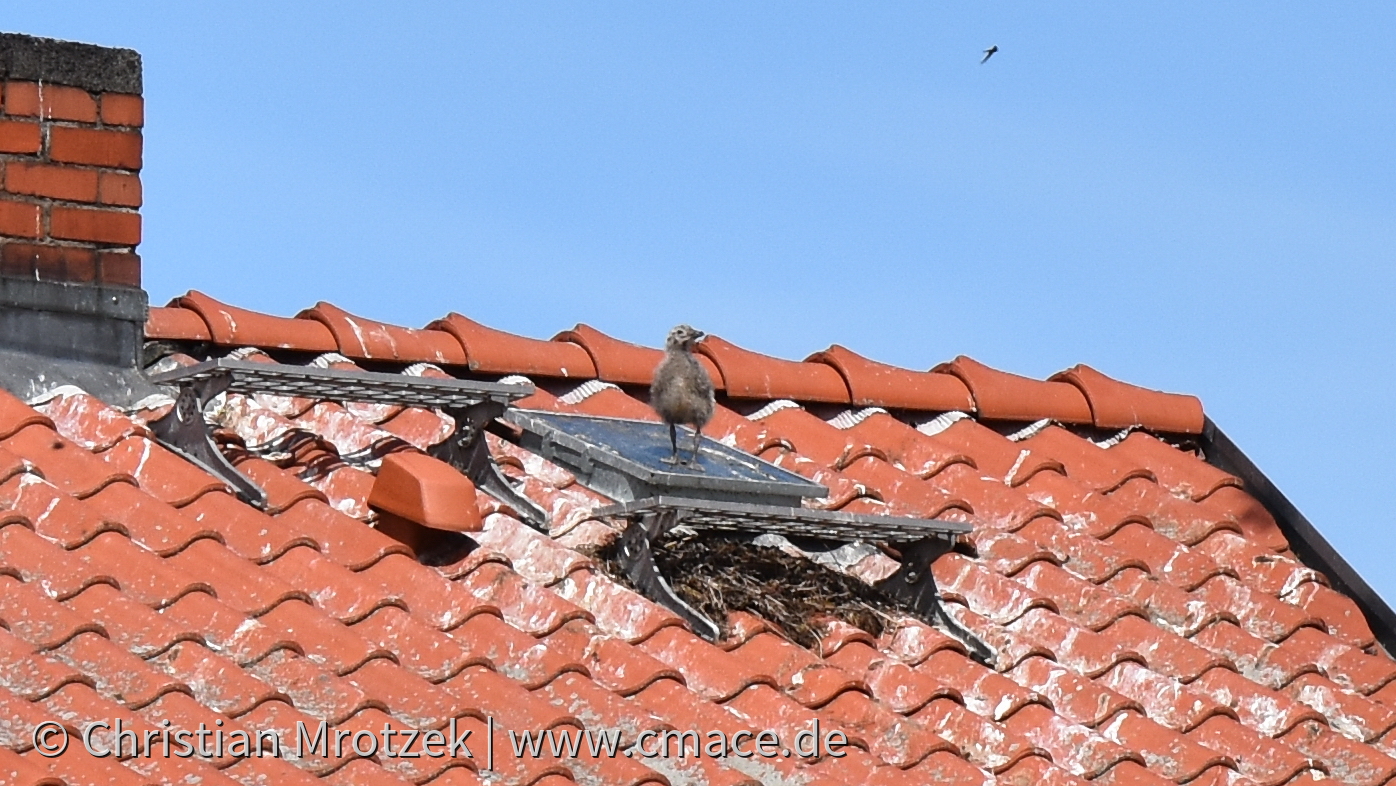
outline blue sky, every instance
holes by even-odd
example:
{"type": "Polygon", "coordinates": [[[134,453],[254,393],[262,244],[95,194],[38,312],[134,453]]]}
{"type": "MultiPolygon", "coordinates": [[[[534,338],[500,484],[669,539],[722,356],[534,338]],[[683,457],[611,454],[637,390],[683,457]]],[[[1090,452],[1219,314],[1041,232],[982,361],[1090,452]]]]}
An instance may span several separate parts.
{"type": "Polygon", "coordinates": [[[370,3],[86,4],[49,1],[6,8],[4,30],[137,48],[144,55],[147,108],[143,260],[147,288],[157,304],[192,288],[248,308],[289,315],[322,299],[369,317],[419,326],[454,309],[495,327],[544,338],[582,321],[625,339],[656,344],[670,325],[684,320],[754,350],[799,359],[836,341],[873,358],[922,369],[964,353],[996,367],[1040,377],[1082,361],[1135,384],[1199,394],[1209,412],[1387,599],[1396,599],[1396,522],[1385,493],[1396,450],[1387,434],[1395,381],[1391,298],[1396,277],[1396,47],[1396,7],[1389,3],[1066,3],[750,4],[435,4],[406,8],[370,3]],[[994,43],[1001,51],[982,67],[979,52],[994,43]]]}

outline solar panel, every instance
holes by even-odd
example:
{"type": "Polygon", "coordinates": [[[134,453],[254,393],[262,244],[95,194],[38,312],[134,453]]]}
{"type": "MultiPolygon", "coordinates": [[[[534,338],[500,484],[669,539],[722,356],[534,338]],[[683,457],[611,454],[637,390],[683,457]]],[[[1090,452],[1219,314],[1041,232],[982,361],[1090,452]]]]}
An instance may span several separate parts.
{"type": "MultiPolygon", "coordinates": [[[[869,515],[803,508],[803,498],[828,496],[827,489],[796,474],[706,437],[701,442],[695,466],[667,463],[674,450],[664,423],[564,413],[511,409],[502,416],[521,429],[520,446],[571,470],[582,484],[618,502],[592,510],[597,518],[622,518],[630,521],[619,539],[617,555],[626,575],[643,594],[685,619],[695,632],[713,641],[720,635],[720,626],[676,595],[654,560],[653,548],[676,526],[749,534],[774,533],[793,538],[892,543],[903,553],[903,566],[877,586],[928,621],[938,622],[984,662],[991,651],[971,633],[963,629],[941,608],[930,563],[953,545],[956,537],[973,529],[968,524],[938,520],[869,515]]],[[[687,456],[692,444],[691,431],[681,437],[680,456],[687,456]]]]}
{"type": "MultiPolygon", "coordinates": [[[[571,470],[585,486],[621,502],[664,495],[709,500],[734,501],[799,508],[803,498],[827,496],[829,490],[794,473],[704,436],[694,465],[666,463],[673,451],[667,426],[663,423],[577,414],[511,409],[503,417],[523,430],[521,446],[571,470]]],[[[680,455],[687,458],[692,445],[691,431],[680,429],[680,455]]]]}
{"type": "Polygon", "coordinates": [[[937,536],[950,536],[969,532],[973,527],[963,523],[939,520],[853,514],[836,511],[781,507],[667,497],[660,496],[595,509],[592,514],[599,517],[635,518],[647,513],[673,510],[679,513],[678,521],[691,528],[736,532],[768,532],[793,537],[814,537],[837,541],[910,542],[937,536]]]}
{"type": "Polygon", "coordinates": [[[226,390],[238,393],[262,393],[332,400],[447,408],[465,407],[483,401],[506,403],[533,393],[533,385],[408,376],[399,374],[263,363],[224,358],[199,363],[152,375],[150,381],[161,384],[172,384],[222,376],[232,380],[226,390]]]}

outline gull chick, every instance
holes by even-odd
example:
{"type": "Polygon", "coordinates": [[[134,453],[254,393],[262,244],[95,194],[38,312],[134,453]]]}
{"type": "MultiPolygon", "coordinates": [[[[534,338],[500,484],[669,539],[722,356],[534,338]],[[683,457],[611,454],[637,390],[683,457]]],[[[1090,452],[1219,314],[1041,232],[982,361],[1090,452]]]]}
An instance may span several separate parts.
{"type": "Polygon", "coordinates": [[[668,426],[673,454],[665,463],[689,464],[679,458],[676,427],[681,424],[693,427],[694,434],[692,461],[696,463],[698,458],[702,427],[711,419],[714,409],[714,390],[711,380],[693,352],[695,343],[707,334],[686,325],[678,325],[670,331],[666,340],[665,355],[655,370],[650,392],[650,404],[668,426]]]}

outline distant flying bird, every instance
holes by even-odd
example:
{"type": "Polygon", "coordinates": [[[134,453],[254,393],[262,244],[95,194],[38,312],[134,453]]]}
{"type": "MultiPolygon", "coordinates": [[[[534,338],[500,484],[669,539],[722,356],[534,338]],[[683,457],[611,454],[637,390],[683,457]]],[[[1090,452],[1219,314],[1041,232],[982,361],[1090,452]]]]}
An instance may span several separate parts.
{"type": "Polygon", "coordinates": [[[650,405],[668,426],[673,454],[665,463],[690,464],[680,458],[676,432],[676,424],[691,425],[694,429],[692,464],[697,466],[702,428],[712,418],[715,404],[713,383],[693,353],[695,343],[706,334],[687,325],[678,325],[667,336],[665,355],[655,370],[650,393],[650,405]]]}
{"type": "Polygon", "coordinates": [[[989,59],[997,52],[999,51],[998,45],[994,45],[984,51],[984,56],[981,61],[981,65],[985,63],[989,59]]]}

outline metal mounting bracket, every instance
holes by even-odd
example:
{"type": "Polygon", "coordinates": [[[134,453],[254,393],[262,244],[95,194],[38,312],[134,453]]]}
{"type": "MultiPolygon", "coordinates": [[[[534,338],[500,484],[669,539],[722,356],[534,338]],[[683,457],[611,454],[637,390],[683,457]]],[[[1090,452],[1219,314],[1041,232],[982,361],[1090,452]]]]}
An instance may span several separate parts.
{"type": "Polygon", "coordinates": [[[449,439],[431,448],[430,454],[450,464],[471,479],[475,486],[513,508],[526,523],[545,535],[549,534],[548,514],[544,509],[522,494],[500,470],[490,455],[485,437],[486,427],[506,410],[505,404],[497,401],[487,400],[463,407],[448,407],[445,411],[455,420],[456,430],[449,439]]]}
{"type": "Polygon", "coordinates": [[[209,400],[225,391],[426,407],[438,407],[450,414],[457,426],[451,437],[431,450],[431,454],[453,465],[486,492],[513,507],[529,525],[548,534],[548,514],[512,486],[495,465],[484,437],[486,427],[505,412],[509,402],[533,393],[533,385],[422,377],[254,362],[222,358],[151,375],[151,382],[179,385],[176,405],[170,414],[151,425],[158,438],[235,488],[244,500],[264,508],[267,495],[228,463],[213,443],[202,413],[209,400]]]}
{"type": "Polygon", "coordinates": [[[619,552],[626,575],[645,596],[669,609],[687,622],[695,632],[711,642],[720,637],[719,626],[678,597],[661,573],[654,559],[652,545],[676,526],[683,519],[682,511],[671,508],[666,510],[646,512],[634,519],[620,537],[619,552]]]}
{"type": "Polygon", "coordinates": [[[267,496],[264,490],[234,467],[214,444],[209,427],[203,414],[209,401],[227,389],[232,380],[226,374],[180,381],[174,407],[163,417],[148,424],[158,440],[230,486],[242,500],[260,509],[266,509],[267,496]]]}
{"type": "Polygon", "coordinates": [[[948,538],[929,537],[906,544],[892,544],[901,552],[902,565],[894,574],[874,586],[918,613],[928,622],[941,625],[965,645],[973,658],[983,664],[988,664],[992,658],[992,650],[973,633],[965,629],[946,612],[940,600],[931,565],[934,560],[953,549],[953,541],[948,538]]]}

